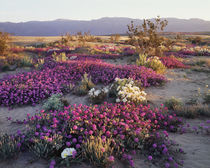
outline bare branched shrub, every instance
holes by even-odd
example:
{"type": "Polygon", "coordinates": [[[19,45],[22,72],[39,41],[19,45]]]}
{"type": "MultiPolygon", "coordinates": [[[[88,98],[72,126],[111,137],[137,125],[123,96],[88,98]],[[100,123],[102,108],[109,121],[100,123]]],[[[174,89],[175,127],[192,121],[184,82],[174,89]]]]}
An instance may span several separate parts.
{"type": "Polygon", "coordinates": [[[86,42],[95,42],[96,40],[96,38],[89,33],[91,32],[87,32],[81,33],[83,32],[78,32],[76,36],[77,40],[81,46],[86,46],[86,42]]]}
{"type": "Polygon", "coordinates": [[[150,56],[162,56],[164,49],[168,48],[171,44],[172,43],[170,40],[163,37],[159,35],[159,32],[163,31],[166,26],[167,26],[168,22],[167,20],[161,20],[160,17],[157,17],[154,22],[150,21],[151,20],[144,19],[143,23],[140,27],[139,25],[137,26],[134,25],[133,20],[129,26],[128,24],[128,29],[129,41],[130,44],[135,46],[137,50],[138,53],[142,54],[146,54],[150,56]]]}
{"type": "Polygon", "coordinates": [[[74,40],[73,36],[69,33],[66,33],[65,36],[61,36],[61,44],[65,46],[68,46],[72,40],[73,42],[74,40]]]}
{"type": "Polygon", "coordinates": [[[83,32],[77,32],[76,35],[72,35],[69,33],[67,33],[63,36],[61,36],[61,40],[59,41],[58,42],[65,46],[70,46],[72,42],[76,42],[76,41],[78,42],[80,46],[86,46],[86,42],[94,42],[98,41],[98,39],[90,34],[90,32],[86,32],[82,33],[83,32]]]}

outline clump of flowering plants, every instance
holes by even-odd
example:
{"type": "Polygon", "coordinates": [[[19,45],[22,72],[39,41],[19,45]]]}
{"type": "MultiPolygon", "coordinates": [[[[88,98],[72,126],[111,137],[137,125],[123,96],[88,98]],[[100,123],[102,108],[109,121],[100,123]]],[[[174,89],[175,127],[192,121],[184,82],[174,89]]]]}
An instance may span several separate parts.
{"type": "MultiPolygon", "coordinates": [[[[26,133],[23,140],[20,145],[24,146],[34,152],[39,157],[47,159],[54,158],[58,162],[55,164],[68,164],[80,160],[88,160],[93,162],[93,159],[97,159],[94,164],[108,165],[114,162],[115,158],[120,159],[126,159],[132,167],[133,165],[134,167],[132,158],[129,153],[134,150],[138,150],[147,155],[150,154],[154,159],[157,158],[165,160],[169,156],[174,156],[174,150],[170,149],[170,145],[165,144],[168,137],[167,131],[163,131],[163,137],[154,141],[156,143],[164,145],[168,148],[158,149],[162,151],[154,154],[150,152],[152,146],[148,145],[148,138],[152,137],[161,129],[172,131],[176,131],[177,127],[181,124],[181,120],[173,113],[170,114],[166,112],[166,109],[151,109],[149,105],[147,106],[124,103],[111,104],[105,103],[101,105],[88,106],[84,105],[74,105],[65,107],[63,111],[42,111],[33,116],[28,115],[27,121],[24,123],[29,124],[30,128],[26,133]],[[93,146],[93,141],[97,142],[97,146],[93,146]]],[[[23,137],[24,133],[20,136],[23,137]]]]}
{"type": "Polygon", "coordinates": [[[109,88],[107,87],[105,87],[100,89],[92,88],[91,91],[90,89],[88,93],[90,101],[95,104],[98,104],[103,102],[107,96],[109,91],[109,88]]]}
{"type": "Polygon", "coordinates": [[[93,83],[96,84],[101,83],[107,85],[113,82],[116,77],[123,78],[130,78],[141,81],[142,86],[147,87],[153,85],[159,85],[166,81],[165,77],[156,73],[151,69],[148,68],[129,65],[124,66],[92,61],[71,61],[60,63],[53,62],[53,60],[49,59],[49,65],[45,59],[44,68],[41,70],[36,70],[29,72],[22,73],[5,77],[0,82],[0,105],[4,106],[8,106],[30,104],[34,105],[42,100],[47,98],[53,94],[61,93],[65,93],[69,92],[69,87],[68,87],[71,83],[75,83],[81,79],[86,72],[91,78],[93,83]]]}
{"type": "Polygon", "coordinates": [[[137,81],[133,81],[131,78],[127,79],[122,79],[116,78],[114,84],[112,86],[112,93],[114,93],[116,97],[116,102],[128,102],[128,103],[132,102],[136,104],[146,103],[146,94],[141,87],[141,83],[137,81]]]}
{"type": "Polygon", "coordinates": [[[147,59],[147,65],[146,63],[147,67],[151,68],[158,73],[164,73],[166,69],[165,65],[163,64],[159,58],[160,57],[153,56],[155,57],[151,57],[147,59]]]}
{"type": "Polygon", "coordinates": [[[78,57],[76,58],[79,59],[91,58],[100,59],[115,59],[123,57],[121,56],[123,55],[115,54],[83,54],[78,53],[74,54],[69,54],[66,56],[70,59],[74,56],[78,57]]]}
{"type": "Polygon", "coordinates": [[[176,58],[174,57],[160,57],[161,62],[168,68],[172,69],[177,68],[188,68],[190,67],[184,64],[176,58]]]}
{"type": "Polygon", "coordinates": [[[188,47],[178,52],[185,55],[196,56],[210,56],[210,50],[207,48],[196,46],[197,47],[193,46],[195,47],[188,47]]]}
{"type": "Polygon", "coordinates": [[[165,65],[163,65],[163,64],[159,58],[160,57],[155,57],[157,56],[147,58],[148,56],[144,54],[140,54],[139,57],[140,58],[136,60],[136,64],[139,66],[144,66],[148,68],[150,68],[157,72],[158,73],[164,73],[166,69],[165,65]]]}

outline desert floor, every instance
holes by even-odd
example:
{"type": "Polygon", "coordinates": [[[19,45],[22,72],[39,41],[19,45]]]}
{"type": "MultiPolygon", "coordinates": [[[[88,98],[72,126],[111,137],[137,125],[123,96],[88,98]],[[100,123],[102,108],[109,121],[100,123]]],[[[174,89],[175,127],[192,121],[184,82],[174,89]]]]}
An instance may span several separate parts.
{"type": "MultiPolygon", "coordinates": [[[[190,69],[176,69],[174,70],[167,70],[166,76],[168,81],[164,86],[147,88],[146,91],[148,94],[148,101],[152,104],[150,105],[158,106],[162,103],[169,98],[174,97],[182,99],[182,101],[186,101],[193,97],[197,93],[197,89],[205,90],[205,85],[210,85],[210,73],[202,72],[197,72],[190,69]]],[[[178,143],[182,147],[186,154],[185,153],[183,157],[184,163],[184,168],[210,168],[210,136],[190,132],[183,134],[174,133],[169,136],[178,143]]],[[[7,117],[12,117],[13,120],[23,120],[26,116],[26,114],[34,114],[40,110],[41,110],[41,104],[34,107],[30,106],[18,107],[13,109],[9,109],[5,107],[0,107],[0,133],[15,133],[19,129],[24,130],[25,128],[20,124],[12,123],[9,121],[7,121],[7,117]]],[[[25,153],[20,156],[17,160],[13,160],[8,162],[1,162],[0,167],[5,168],[21,168],[25,167],[30,168],[44,168],[48,166],[46,161],[42,160],[33,160],[33,156],[29,153],[25,153]]],[[[64,97],[72,104],[89,104],[86,97],[81,97],[69,94],[64,97]]],[[[135,160],[135,164],[137,168],[157,167],[154,165],[150,165],[143,160],[145,160],[144,156],[136,155],[135,160]]],[[[198,119],[185,119],[186,124],[190,124],[192,126],[198,125],[202,122],[210,119],[208,118],[200,118],[198,119]]],[[[125,57],[125,58],[113,61],[114,60],[107,60],[108,62],[116,64],[125,64],[129,59],[125,57]]],[[[19,69],[15,72],[8,72],[0,74],[0,78],[6,75],[23,71],[28,71],[28,69],[19,69]]],[[[85,164],[79,165],[74,165],[71,167],[79,168],[88,167],[92,167],[84,163],[85,164]]],[[[114,167],[127,167],[121,163],[117,163],[114,167]]],[[[189,59],[201,59],[193,57],[189,59]]],[[[203,56],[202,59],[206,59],[203,56]]]]}

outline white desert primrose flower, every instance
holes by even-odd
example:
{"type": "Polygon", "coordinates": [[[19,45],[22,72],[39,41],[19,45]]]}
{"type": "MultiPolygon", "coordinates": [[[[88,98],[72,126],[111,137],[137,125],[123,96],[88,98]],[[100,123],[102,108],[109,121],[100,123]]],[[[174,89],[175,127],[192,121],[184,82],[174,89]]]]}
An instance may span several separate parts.
{"type": "Polygon", "coordinates": [[[119,81],[120,79],[119,78],[115,78],[115,81],[119,81]]]}
{"type": "Polygon", "coordinates": [[[108,87],[104,87],[106,88],[103,88],[104,93],[108,93],[109,91],[108,87]]]}
{"type": "Polygon", "coordinates": [[[121,101],[120,100],[118,97],[116,100],[117,103],[121,101]]]}
{"type": "Polygon", "coordinates": [[[97,90],[94,92],[95,96],[98,96],[101,92],[101,90],[97,90]]]}
{"type": "Polygon", "coordinates": [[[125,97],[122,101],[125,103],[126,101],[127,103],[127,99],[125,97]]]}
{"type": "Polygon", "coordinates": [[[65,148],[61,154],[61,157],[64,159],[68,157],[68,156],[72,156],[74,152],[75,152],[77,151],[73,148],[65,148]]]}

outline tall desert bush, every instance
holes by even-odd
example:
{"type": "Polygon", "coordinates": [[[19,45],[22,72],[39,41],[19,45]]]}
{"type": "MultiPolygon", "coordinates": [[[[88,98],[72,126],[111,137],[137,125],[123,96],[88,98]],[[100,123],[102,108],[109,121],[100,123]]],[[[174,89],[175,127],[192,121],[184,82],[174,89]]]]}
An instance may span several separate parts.
{"type": "Polygon", "coordinates": [[[5,32],[0,32],[0,55],[5,55],[8,50],[9,45],[8,45],[10,38],[9,39],[9,34],[5,32]]]}
{"type": "Polygon", "coordinates": [[[160,36],[159,32],[163,31],[166,26],[167,26],[168,22],[167,20],[161,20],[160,17],[157,17],[153,23],[151,20],[144,19],[143,23],[141,26],[137,25],[138,26],[134,25],[134,22],[131,22],[131,23],[128,27],[129,43],[134,46],[136,47],[138,53],[142,54],[146,54],[152,56],[162,56],[165,49],[169,47],[170,46],[172,42],[168,39],[164,38],[165,37],[160,36]]]}

